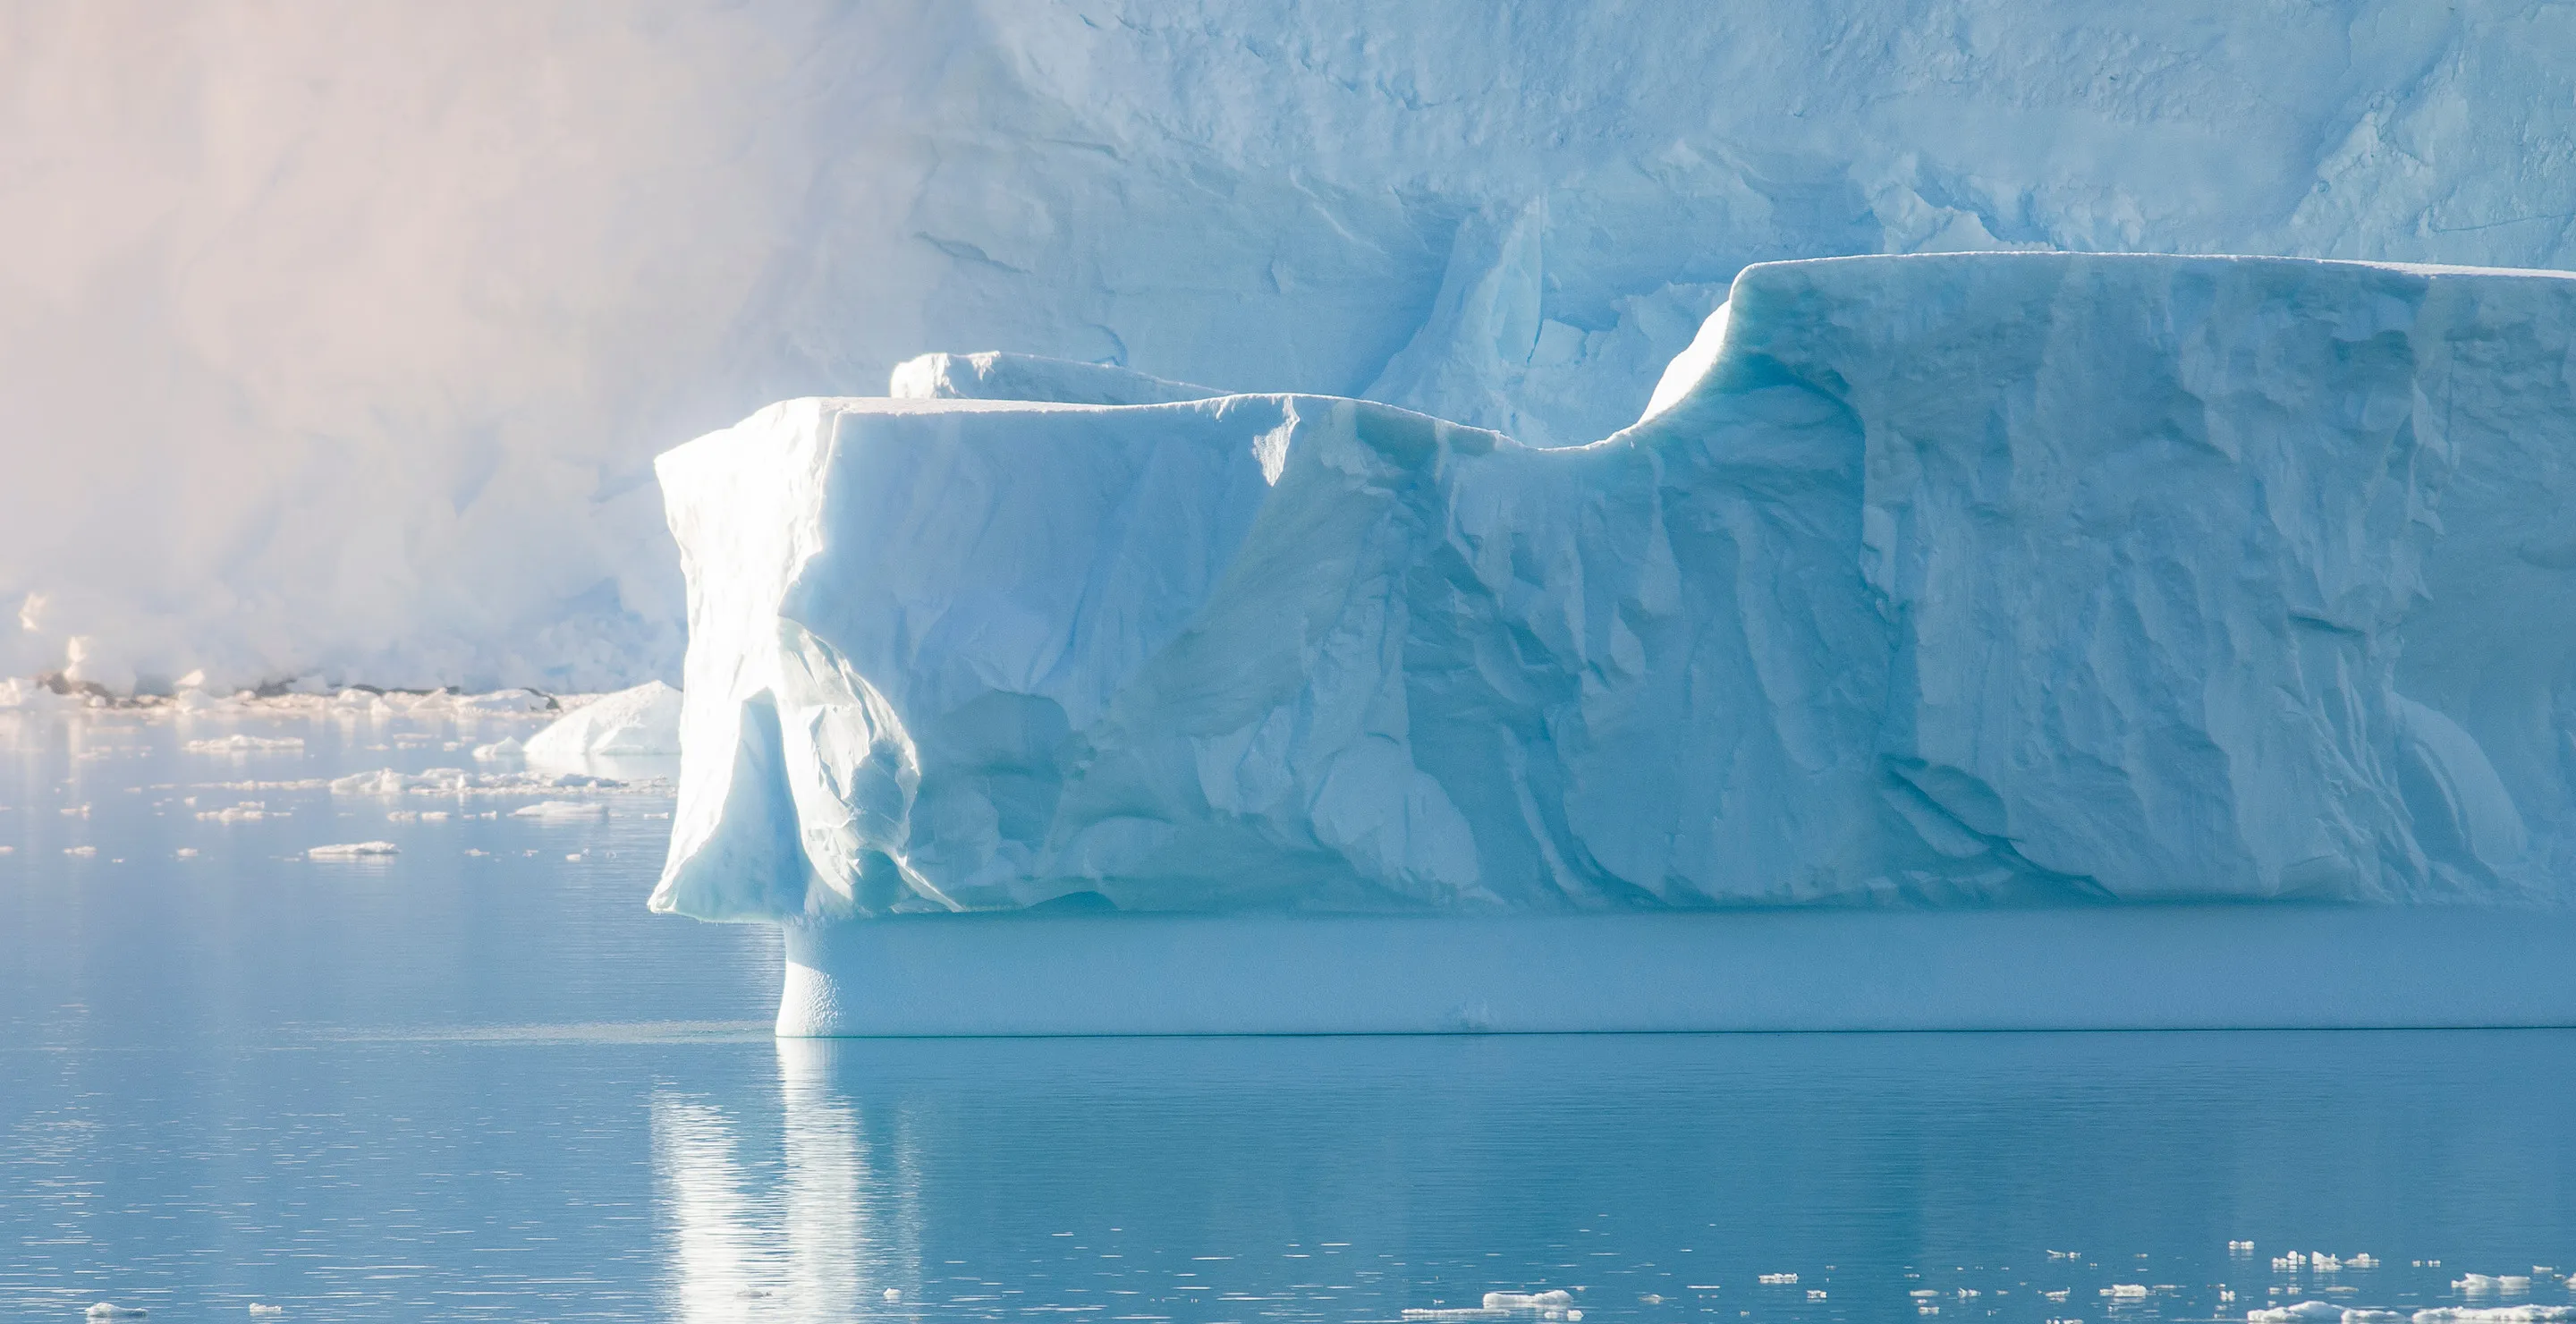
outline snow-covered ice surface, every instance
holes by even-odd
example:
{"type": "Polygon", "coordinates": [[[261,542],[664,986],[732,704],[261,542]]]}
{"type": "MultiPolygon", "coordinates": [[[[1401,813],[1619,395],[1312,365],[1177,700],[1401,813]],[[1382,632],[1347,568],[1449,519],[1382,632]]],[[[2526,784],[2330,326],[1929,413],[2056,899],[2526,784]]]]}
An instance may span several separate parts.
{"type": "Polygon", "coordinates": [[[595,759],[674,757],[680,753],[681,692],[657,680],[631,689],[596,697],[568,712],[526,740],[516,752],[533,764],[578,766],[595,759]]]}
{"type": "Polygon", "coordinates": [[[870,390],[921,349],[1000,347],[1232,389],[1368,396],[1547,444],[1588,441],[1628,420],[1744,264],[1784,258],[1995,247],[2224,252],[2567,267],[2576,228],[2576,30],[2557,7],[2488,0],[2033,5],[2000,0],[1742,6],[1326,0],[831,3],[361,7],[312,16],[118,1],[25,9],[0,52],[0,155],[15,186],[0,214],[0,624],[0,676],[68,666],[114,688],[204,670],[219,688],[310,673],[383,685],[603,689],[677,676],[681,595],[647,466],[653,452],[780,398],[870,390]]]}
{"type": "Polygon", "coordinates": [[[692,588],[684,770],[669,862],[653,905],[705,918],[801,920],[1100,903],[1122,910],[1511,913],[1745,906],[2298,900],[2564,906],[2576,825],[2576,541],[2576,278],[2303,261],[1982,254],[1758,265],[1736,280],[1721,336],[1644,422],[1589,447],[1549,450],[1378,404],[1309,396],[1237,396],[1130,408],[932,397],[790,401],[665,455],[659,469],[692,588]]]}

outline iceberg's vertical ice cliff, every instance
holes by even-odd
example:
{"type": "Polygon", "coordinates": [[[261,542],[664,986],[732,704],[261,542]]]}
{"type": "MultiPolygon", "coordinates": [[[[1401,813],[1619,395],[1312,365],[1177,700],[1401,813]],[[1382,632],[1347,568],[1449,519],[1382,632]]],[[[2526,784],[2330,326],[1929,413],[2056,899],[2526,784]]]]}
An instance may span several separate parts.
{"type": "Polygon", "coordinates": [[[1313,396],[1225,395],[1067,365],[915,364],[903,399],[794,400],[664,455],[658,468],[690,585],[683,783],[659,908],[716,919],[815,919],[1104,901],[1121,909],[1496,912],[1851,902],[2242,899],[2564,901],[2576,707],[2576,279],[2541,274],[2282,260],[1977,254],[1755,265],[1640,423],[1592,445],[1550,451],[1380,404],[1313,396]],[[1033,384],[1093,405],[972,399],[1033,384]]]}

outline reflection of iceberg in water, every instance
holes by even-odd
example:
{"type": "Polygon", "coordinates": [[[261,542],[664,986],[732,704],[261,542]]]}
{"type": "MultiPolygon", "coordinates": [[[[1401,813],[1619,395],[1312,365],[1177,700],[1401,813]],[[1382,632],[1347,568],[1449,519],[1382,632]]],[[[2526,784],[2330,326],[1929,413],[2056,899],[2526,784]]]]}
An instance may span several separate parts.
{"type": "Polygon", "coordinates": [[[670,1235],[677,1288],[674,1317],[690,1322],[750,1318],[764,1274],[758,1230],[740,1164],[732,1125],[719,1108],[659,1092],[652,1099],[653,1149],[659,1198],[671,1217],[670,1235]]]}
{"type": "Polygon", "coordinates": [[[849,1100],[827,1086],[828,1055],[815,1045],[784,1045],[780,1057],[781,1103],[775,1162],[765,1161],[761,1119],[735,1119],[722,1107],[670,1092],[656,1093],[651,1104],[656,1187],[666,1213],[673,1274],[672,1317],[687,1321],[850,1319],[889,1289],[917,1298],[921,1286],[916,1165],[904,1161],[899,1124],[890,1143],[876,1138],[849,1100]]]}
{"type": "MultiPolygon", "coordinates": [[[[2372,1210],[2339,1245],[2388,1257],[2363,1291],[2442,1294],[2459,1270],[2398,1268],[2433,1244],[2487,1249],[2495,1268],[2515,1263],[2500,1250],[2570,1226],[2559,1188],[2570,1152],[2562,1101],[2576,1091],[2576,1060],[2563,1033],[2445,1033],[2367,1035],[1638,1036],[812,1040],[711,1052],[650,1107],[665,1252],[657,1315],[691,1321],[1026,1320],[1051,1314],[1324,1324],[1480,1306],[1487,1294],[1566,1289],[1591,1320],[1621,1318],[1646,1297],[1721,1308],[1904,1296],[1931,1255],[1963,1264],[2040,1264],[2079,1300],[2140,1276],[2138,1251],[2173,1273],[2233,1278],[2243,1319],[2275,1281],[2254,1257],[2224,1261],[2206,1207],[2275,1248],[2310,1214],[2317,1153],[2337,1154],[2338,1179],[2372,1210]],[[2072,1242],[2120,1252],[2046,1262],[2043,1248],[2072,1242]],[[2401,1126],[2438,1143],[2376,1145],[2401,1126]],[[1757,1273],[1800,1273],[1766,1290],[1757,1273]]],[[[2020,1268],[1940,1286],[2019,1292],[2020,1268]]]]}

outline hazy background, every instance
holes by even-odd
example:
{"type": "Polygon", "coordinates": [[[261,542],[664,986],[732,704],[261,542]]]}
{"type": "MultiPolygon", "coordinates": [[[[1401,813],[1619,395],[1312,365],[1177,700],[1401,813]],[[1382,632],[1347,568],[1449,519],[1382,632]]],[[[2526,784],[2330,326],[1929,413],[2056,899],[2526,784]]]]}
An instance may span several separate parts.
{"type": "Polygon", "coordinates": [[[594,688],[677,673],[680,586],[648,466],[654,453],[787,395],[879,392],[891,363],[925,349],[1001,348],[1101,360],[1221,386],[1371,394],[1560,444],[1624,423],[1741,264],[1786,256],[2011,246],[2282,253],[2531,266],[2576,265],[2576,3],[2305,3],[2193,0],[2155,6],[1942,0],[1722,5],[1030,0],[854,3],[77,4],[0,2],[0,676],[63,668],[122,689],[205,669],[212,685],[277,679],[594,688]]]}

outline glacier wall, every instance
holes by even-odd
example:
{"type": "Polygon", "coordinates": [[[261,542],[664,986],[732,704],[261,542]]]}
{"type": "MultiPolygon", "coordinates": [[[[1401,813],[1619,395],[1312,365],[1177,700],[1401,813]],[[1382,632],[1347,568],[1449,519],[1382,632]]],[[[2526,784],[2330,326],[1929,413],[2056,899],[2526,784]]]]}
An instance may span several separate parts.
{"type": "Polygon", "coordinates": [[[1027,907],[1457,913],[1727,906],[2261,899],[2502,903],[2567,902],[2576,736],[2576,276],[2272,259],[1978,253],[1754,265],[1641,422],[1589,446],[1549,449],[1372,402],[1299,395],[1186,396],[1119,370],[938,357],[905,367],[906,398],[794,400],[668,453],[658,463],[691,597],[680,805],[656,907],[714,919],[807,919],[1027,907]],[[970,398],[1039,384],[1095,404],[970,398]]]}
{"type": "Polygon", "coordinates": [[[114,0],[0,16],[0,435],[0,675],[61,667],[117,687],[206,670],[213,685],[321,671],[329,680],[596,689],[672,674],[684,608],[648,471],[654,452],[776,399],[869,390],[921,348],[992,346],[1236,389],[1368,396],[1548,444],[1587,442],[1625,424],[1741,266],[1781,258],[1979,248],[2269,253],[2538,267],[2569,266],[2576,157],[2576,31],[2556,8],[2491,0],[2029,5],[1973,0],[1758,6],[1423,3],[1245,0],[534,3],[332,10],[114,0]]]}

